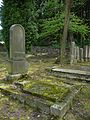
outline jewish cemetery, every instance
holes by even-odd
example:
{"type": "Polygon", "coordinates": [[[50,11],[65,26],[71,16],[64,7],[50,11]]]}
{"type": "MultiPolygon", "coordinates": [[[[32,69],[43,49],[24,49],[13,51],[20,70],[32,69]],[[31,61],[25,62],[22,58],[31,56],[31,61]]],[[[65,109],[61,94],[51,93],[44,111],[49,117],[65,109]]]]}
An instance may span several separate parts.
{"type": "Polygon", "coordinates": [[[1,20],[0,27],[0,120],[90,120],[90,1],[88,0],[46,0],[21,1],[19,0],[0,0],[0,22],[1,20]]]}

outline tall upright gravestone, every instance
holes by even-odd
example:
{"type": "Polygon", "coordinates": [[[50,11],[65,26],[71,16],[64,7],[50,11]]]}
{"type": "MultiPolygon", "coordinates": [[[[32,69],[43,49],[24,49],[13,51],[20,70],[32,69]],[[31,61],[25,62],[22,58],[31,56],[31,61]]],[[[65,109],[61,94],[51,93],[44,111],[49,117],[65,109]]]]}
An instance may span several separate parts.
{"type": "Polygon", "coordinates": [[[88,46],[86,45],[84,49],[85,54],[84,52],[85,56],[84,54],[85,58],[85,61],[88,61],[88,46]]]}
{"type": "Polygon", "coordinates": [[[84,59],[83,54],[83,48],[80,48],[80,59],[82,63],[84,61],[83,57],[84,59]]]}
{"type": "Polygon", "coordinates": [[[89,45],[88,56],[90,62],[90,47],[89,45]]]}
{"type": "Polygon", "coordinates": [[[71,57],[70,64],[72,65],[74,63],[75,59],[75,42],[71,42],[71,57]]]}
{"type": "Polygon", "coordinates": [[[18,24],[14,24],[16,25],[12,25],[10,29],[10,67],[9,74],[13,75],[22,74],[20,75],[25,74],[26,74],[28,69],[28,65],[26,60],[25,57],[25,31],[22,25],[18,24]]]}
{"type": "Polygon", "coordinates": [[[76,46],[76,56],[78,62],[80,59],[80,50],[78,46],[76,46]]]}

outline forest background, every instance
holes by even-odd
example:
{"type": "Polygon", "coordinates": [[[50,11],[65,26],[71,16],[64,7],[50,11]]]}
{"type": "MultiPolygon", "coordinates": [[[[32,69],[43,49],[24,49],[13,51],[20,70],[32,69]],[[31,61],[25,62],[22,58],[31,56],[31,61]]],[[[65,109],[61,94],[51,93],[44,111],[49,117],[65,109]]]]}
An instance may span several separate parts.
{"type": "MultiPolygon", "coordinates": [[[[31,50],[31,46],[51,46],[55,48],[60,48],[60,42],[62,38],[63,30],[64,26],[65,10],[65,0],[21,0],[3,0],[3,3],[0,9],[0,15],[2,30],[0,30],[0,40],[5,42],[7,48],[9,51],[9,30],[11,25],[15,24],[19,24],[23,25],[25,29],[26,41],[26,52],[28,52],[31,50]]],[[[90,0],[73,0],[72,6],[70,14],[70,18],[68,31],[67,42],[68,44],[68,40],[72,37],[72,41],[75,41],[77,45],[82,46],[86,45],[90,45],[90,0]]],[[[66,48],[68,45],[67,43],[67,45],[66,48]]]]}

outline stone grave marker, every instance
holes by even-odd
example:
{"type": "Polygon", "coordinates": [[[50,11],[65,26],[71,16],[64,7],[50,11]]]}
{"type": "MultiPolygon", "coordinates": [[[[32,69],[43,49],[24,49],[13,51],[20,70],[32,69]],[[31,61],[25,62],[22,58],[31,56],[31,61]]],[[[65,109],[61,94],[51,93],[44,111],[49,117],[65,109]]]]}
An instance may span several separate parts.
{"type": "Polygon", "coordinates": [[[83,56],[83,48],[80,48],[80,59],[82,63],[84,61],[83,56]]]}
{"type": "Polygon", "coordinates": [[[76,49],[77,51],[76,46],[75,44],[74,49],[74,63],[77,63],[77,54],[76,51],[77,53],[76,49]]]}
{"type": "Polygon", "coordinates": [[[84,56],[86,57],[84,57],[86,62],[87,60],[88,62],[88,46],[85,46],[84,51],[84,56]]]}
{"type": "Polygon", "coordinates": [[[90,47],[89,45],[88,56],[90,62],[90,47]]]}
{"type": "Polygon", "coordinates": [[[22,25],[18,24],[15,24],[11,26],[10,31],[10,63],[9,74],[13,75],[22,74],[20,75],[25,74],[26,74],[28,69],[28,64],[25,57],[25,31],[22,25]]]}
{"type": "Polygon", "coordinates": [[[79,47],[77,45],[76,48],[76,57],[78,62],[80,59],[79,51],[79,47]]]}
{"type": "Polygon", "coordinates": [[[71,65],[74,63],[75,59],[75,42],[72,42],[71,45],[71,63],[70,61],[71,65]]]}

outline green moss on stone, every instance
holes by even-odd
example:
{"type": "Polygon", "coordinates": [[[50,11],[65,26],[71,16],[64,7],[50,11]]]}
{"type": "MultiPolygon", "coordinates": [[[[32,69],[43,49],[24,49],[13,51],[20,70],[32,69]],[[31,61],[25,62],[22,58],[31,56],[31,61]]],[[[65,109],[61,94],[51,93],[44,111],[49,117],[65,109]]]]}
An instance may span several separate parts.
{"type": "Polygon", "coordinates": [[[62,101],[65,96],[70,92],[70,89],[69,88],[64,86],[64,84],[63,86],[61,82],[61,85],[59,84],[60,85],[56,84],[52,84],[52,82],[49,80],[46,81],[48,82],[43,81],[45,82],[36,81],[38,82],[33,81],[35,82],[30,82],[30,83],[25,85],[24,88],[24,90],[31,93],[32,94],[46,98],[53,101],[62,101]],[[51,84],[49,83],[51,82],[51,84]]]}

